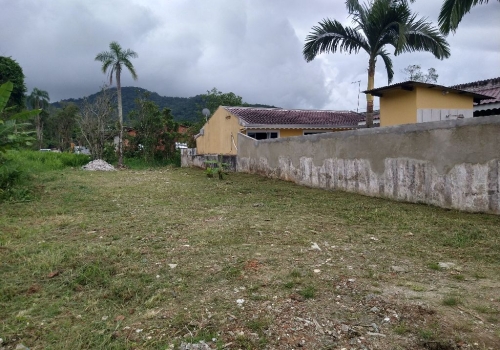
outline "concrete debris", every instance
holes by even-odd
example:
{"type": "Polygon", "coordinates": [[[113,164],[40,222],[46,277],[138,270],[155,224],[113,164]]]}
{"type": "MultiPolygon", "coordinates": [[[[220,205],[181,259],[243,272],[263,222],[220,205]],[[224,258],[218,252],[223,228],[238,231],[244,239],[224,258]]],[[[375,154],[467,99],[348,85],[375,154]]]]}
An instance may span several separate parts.
{"type": "Polygon", "coordinates": [[[15,350],[28,350],[30,349],[21,343],[19,343],[15,348],[15,350]]]}
{"type": "Polygon", "coordinates": [[[313,241],[310,249],[312,250],[316,250],[321,251],[321,249],[318,245],[318,244],[314,242],[313,241]]]}
{"type": "Polygon", "coordinates": [[[386,335],[381,333],[371,332],[367,332],[366,334],[370,336],[379,337],[386,337],[386,335]]]}
{"type": "Polygon", "coordinates": [[[397,266],[391,266],[391,271],[398,273],[403,273],[407,272],[407,269],[403,267],[397,266]]]}
{"type": "Polygon", "coordinates": [[[82,167],[83,170],[94,171],[114,171],[116,170],[113,166],[101,159],[97,159],[97,160],[92,161],[82,167]]]}
{"type": "Polygon", "coordinates": [[[439,268],[444,269],[449,269],[454,267],[455,265],[454,263],[448,262],[439,262],[438,264],[439,268]]]}
{"type": "Polygon", "coordinates": [[[201,342],[195,344],[187,343],[181,343],[180,347],[178,348],[181,350],[209,350],[211,349],[210,346],[203,341],[199,341],[201,342]]]}

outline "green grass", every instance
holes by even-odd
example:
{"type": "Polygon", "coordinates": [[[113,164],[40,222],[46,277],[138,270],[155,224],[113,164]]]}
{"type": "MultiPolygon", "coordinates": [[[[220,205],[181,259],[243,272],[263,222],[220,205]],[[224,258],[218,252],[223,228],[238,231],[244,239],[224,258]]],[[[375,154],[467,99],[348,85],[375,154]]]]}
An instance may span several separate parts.
{"type": "MultiPolygon", "coordinates": [[[[307,327],[298,318],[325,324],[331,322],[360,323],[377,323],[393,347],[419,347],[419,340],[458,335],[442,328],[438,318],[454,320],[456,308],[447,306],[451,288],[459,288],[462,305],[486,305],[485,300],[497,298],[495,284],[500,278],[500,216],[464,213],[422,205],[401,203],[340,192],[323,191],[247,174],[230,174],[226,180],[208,179],[202,170],[165,167],[152,169],[137,168],[114,172],[85,172],[76,167],[48,170],[51,160],[34,175],[36,201],[0,203],[0,335],[9,349],[21,342],[31,348],[64,349],[163,349],[186,342],[206,341],[215,349],[232,342],[228,347],[254,349],[285,348],[284,339],[309,339],[308,348],[323,348],[332,339],[314,332],[314,323],[307,327]],[[400,324],[384,325],[382,317],[369,311],[368,297],[384,301],[384,309],[394,310],[401,318],[400,324]],[[430,304],[434,312],[409,314],[411,300],[405,293],[412,297],[418,292],[418,303],[430,304]],[[453,262],[461,268],[460,278],[446,270],[435,273],[438,260],[453,262]],[[409,267],[405,274],[390,274],[392,265],[409,267]],[[322,250],[310,250],[311,242],[316,242],[322,250]],[[303,295],[302,301],[289,298],[296,293],[303,295]]],[[[498,322],[498,306],[488,305],[488,320],[498,322]]]]}
{"type": "Polygon", "coordinates": [[[457,297],[457,296],[449,295],[451,296],[447,296],[442,300],[442,304],[446,306],[456,306],[460,304],[460,298],[457,297]]]}

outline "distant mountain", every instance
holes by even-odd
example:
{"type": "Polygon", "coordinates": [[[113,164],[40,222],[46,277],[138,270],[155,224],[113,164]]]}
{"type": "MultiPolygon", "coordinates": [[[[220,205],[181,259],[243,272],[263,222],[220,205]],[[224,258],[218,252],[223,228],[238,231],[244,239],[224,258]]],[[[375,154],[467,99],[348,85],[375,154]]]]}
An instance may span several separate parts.
{"type": "MultiPolygon", "coordinates": [[[[155,102],[160,108],[160,109],[167,108],[171,109],[175,121],[184,122],[196,122],[200,119],[203,106],[202,96],[198,95],[186,98],[180,97],[172,97],[160,96],[158,93],[149,91],[145,89],[137,87],[122,87],[122,100],[124,120],[125,124],[129,123],[128,115],[135,107],[135,99],[143,97],[145,93],[149,94],[149,99],[155,102]]],[[[63,100],[50,104],[56,108],[61,108],[63,103],[73,103],[80,107],[83,104],[84,98],[70,99],[63,100]]],[[[87,97],[86,97],[90,102],[94,101],[101,92],[98,92],[87,97]]],[[[267,107],[272,108],[273,106],[258,104],[249,105],[246,106],[261,107],[267,107]]],[[[116,88],[111,88],[111,91],[116,91],[116,88]]]]}

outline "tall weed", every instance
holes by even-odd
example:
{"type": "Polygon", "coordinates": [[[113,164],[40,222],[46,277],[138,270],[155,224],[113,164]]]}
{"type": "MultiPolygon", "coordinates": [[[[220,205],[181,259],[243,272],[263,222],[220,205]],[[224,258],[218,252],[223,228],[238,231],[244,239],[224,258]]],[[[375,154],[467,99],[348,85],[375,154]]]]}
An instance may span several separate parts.
{"type": "Polygon", "coordinates": [[[13,201],[24,201],[32,199],[33,175],[48,171],[61,170],[68,167],[79,167],[88,163],[90,159],[87,155],[66,153],[44,152],[28,150],[10,150],[0,156],[0,201],[12,200],[13,201]]]}

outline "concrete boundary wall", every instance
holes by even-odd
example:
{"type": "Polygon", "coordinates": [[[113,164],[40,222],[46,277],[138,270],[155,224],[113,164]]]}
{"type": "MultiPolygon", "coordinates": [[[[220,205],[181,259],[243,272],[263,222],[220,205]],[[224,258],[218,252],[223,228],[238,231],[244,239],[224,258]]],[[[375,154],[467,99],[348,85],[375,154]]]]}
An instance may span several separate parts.
{"type": "Polygon", "coordinates": [[[236,155],[222,155],[222,156],[214,154],[196,154],[196,148],[191,149],[181,149],[181,167],[197,167],[201,168],[206,169],[207,166],[206,161],[214,161],[218,162],[220,160],[224,163],[227,170],[232,171],[236,171],[236,155]]]}
{"type": "Polygon", "coordinates": [[[500,214],[500,117],[481,117],[446,121],[357,130],[297,137],[257,141],[242,134],[238,135],[237,171],[253,173],[294,182],[303,185],[335,190],[340,190],[410,202],[416,202],[468,211],[500,214]]]}

